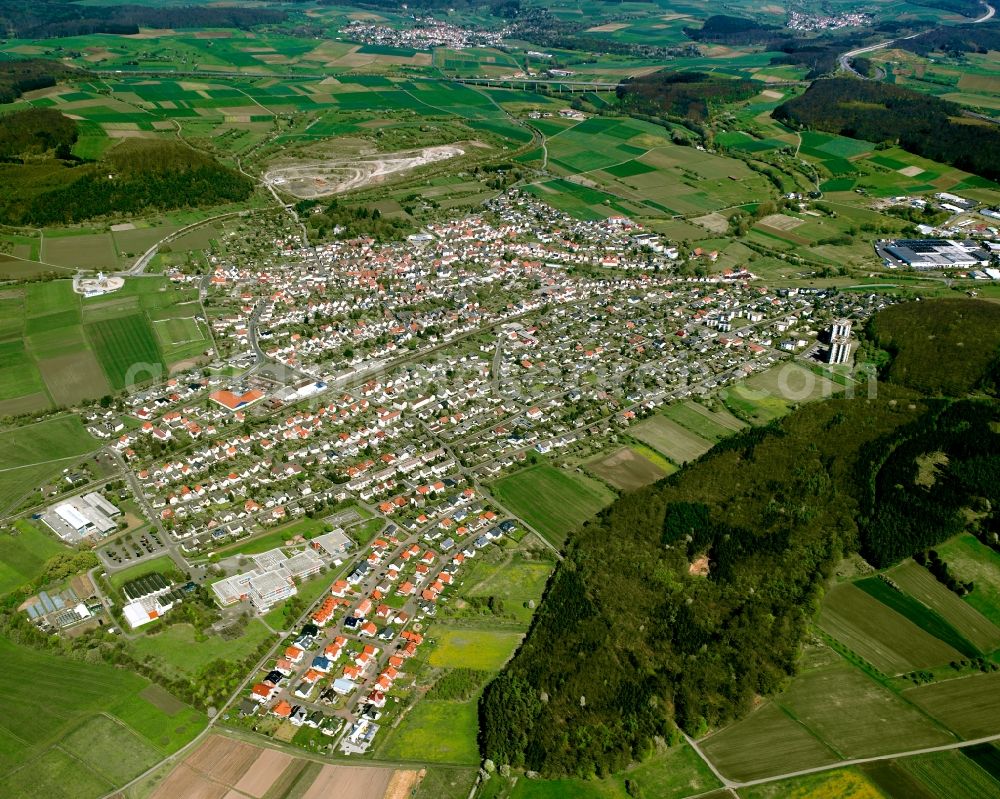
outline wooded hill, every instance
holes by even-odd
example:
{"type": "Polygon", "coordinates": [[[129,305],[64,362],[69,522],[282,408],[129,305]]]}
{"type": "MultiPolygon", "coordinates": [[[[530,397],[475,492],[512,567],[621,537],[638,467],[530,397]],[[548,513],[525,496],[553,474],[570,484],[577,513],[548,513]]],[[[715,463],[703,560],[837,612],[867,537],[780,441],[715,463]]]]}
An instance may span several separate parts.
{"type": "Polygon", "coordinates": [[[755,96],[761,90],[751,80],[719,78],[705,73],[662,70],[651,74],[627,79],[618,86],[616,92],[621,105],[626,109],[647,114],[665,113],[691,119],[699,122],[707,120],[712,107],[719,104],[735,102],[755,96]]]}
{"type": "MultiPolygon", "coordinates": [[[[773,694],[795,672],[800,642],[817,609],[833,565],[847,552],[860,549],[880,566],[934,545],[965,523],[961,509],[996,495],[1000,474],[1000,437],[989,423],[998,417],[996,400],[927,399],[904,385],[881,383],[877,398],[835,399],[809,405],[767,428],[753,429],[719,443],[706,457],[658,484],[627,494],[572,536],[521,649],[497,679],[487,687],[480,704],[480,746],[484,757],[546,774],[599,775],[616,771],[651,752],[655,736],[669,736],[676,726],[693,735],[746,714],[757,696],[773,694]],[[928,450],[947,452],[947,462],[932,485],[912,479],[928,450]],[[709,557],[708,577],[692,573],[691,564],[701,556],[709,557]],[[913,535],[913,514],[938,506],[913,535]]],[[[899,358],[908,345],[897,340],[899,358]]],[[[894,310],[924,310],[924,304],[894,310]]]]}
{"type": "Polygon", "coordinates": [[[53,110],[29,109],[4,116],[0,144],[0,152],[9,162],[24,158],[24,163],[0,163],[0,223],[38,226],[79,222],[91,218],[114,215],[134,216],[154,211],[217,205],[248,199],[254,190],[253,180],[219,163],[211,157],[175,141],[136,139],[124,141],[97,162],[85,162],[71,156],[68,149],[76,137],[76,123],[53,110]]]}
{"type": "Polygon", "coordinates": [[[927,94],[884,83],[845,78],[815,80],[805,93],[777,107],[772,114],[775,119],[799,128],[819,130],[880,143],[885,142],[897,143],[910,152],[995,180],[1000,178],[1000,129],[988,123],[962,117],[962,108],[958,105],[927,94]]]}
{"type": "Polygon", "coordinates": [[[284,12],[270,9],[223,6],[196,6],[158,7],[138,5],[114,5],[110,6],[86,5],[56,0],[36,0],[28,4],[17,0],[0,0],[0,24],[9,34],[19,38],[49,38],[84,35],[96,33],[137,34],[140,27],[159,28],[185,28],[214,27],[247,28],[261,24],[275,24],[287,18],[284,12]]]}
{"type": "Polygon", "coordinates": [[[69,79],[79,79],[87,76],[87,72],[66,66],[56,61],[45,59],[17,59],[19,60],[0,61],[0,104],[14,101],[25,92],[56,85],[57,81],[69,79]]]}

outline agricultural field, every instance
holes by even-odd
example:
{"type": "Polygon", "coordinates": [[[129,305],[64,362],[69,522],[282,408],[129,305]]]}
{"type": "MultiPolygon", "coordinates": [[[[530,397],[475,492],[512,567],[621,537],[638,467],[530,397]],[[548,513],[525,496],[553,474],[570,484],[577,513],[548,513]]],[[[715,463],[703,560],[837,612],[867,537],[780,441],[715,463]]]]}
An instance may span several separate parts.
{"type": "Polygon", "coordinates": [[[5,454],[4,464],[0,472],[0,510],[4,510],[85,455],[98,449],[98,444],[86,431],[80,418],[74,415],[64,415],[49,418],[43,421],[14,428],[0,429],[0,446],[5,454]]]}
{"type": "Polygon", "coordinates": [[[995,625],[1000,625],[1000,554],[982,544],[971,534],[963,534],[936,547],[940,557],[948,563],[950,571],[962,582],[973,581],[974,590],[962,600],[995,625]]]}
{"type": "Polygon", "coordinates": [[[775,703],[767,703],[747,717],[699,742],[702,749],[723,775],[731,779],[748,780],[835,763],[838,756],[775,703]]]}
{"type": "Polygon", "coordinates": [[[606,454],[602,454],[586,462],[586,469],[591,473],[615,488],[622,490],[633,490],[657,481],[668,475],[669,471],[649,459],[633,447],[623,447],[606,454]]]}
{"type": "Polygon", "coordinates": [[[765,784],[748,788],[741,788],[738,792],[739,799],[835,799],[891,799],[888,795],[879,790],[876,784],[861,771],[854,768],[844,768],[765,784]]]}
{"type": "Polygon", "coordinates": [[[1000,671],[991,673],[957,678],[933,684],[912,688],[902,692],[905,698],[922,709],[965,740],[1000,733],[1000,671]]]}
{"type": "Polygon", "coordinates": [[[709,450],[714,443],[694,433],[662,415],[654,415],[635,426],[630,432],[633,437],[649,445],[655,450],[679,465],[695,460],[709,450]]]}
{"type": "Polygon", "coordinates": [[[193,738],[204,724],[204,717],[163,692],[163,696],[173,701],[171,707],[159,707],[160,697],[144,698],[150,683],[140,676],[108,666],[82,663],[25,648],[0,640],[0,652],[9,668],[32,674],[33,692],[9,696],[2,701],[3,717],[0,728],[4,736],[0,757],[6,768],[5,796],[34,798],[43,787],[46,796],[86,799],[103,795],[193,738]],[[115,757],[108,756],[111,750],[118,751],[115,757]]]}
{"type": "Polygon", "coordinates": [[[887,572],[889,577],[895,581],[903,590],[936,612],[966,638],[982,653],[988,653],[1000,647],[1000,629],[971,606],[963,601],[953,592],[936,580],[929,570],[910,560],[887,572]]]}
{"type": "Polygon", "coordinates": [[[288,798],[293,797],[350,796],[359,799],[382,799],[392,785],[399,795],[408,795],[419,779],[417,772],[367,766],[326,765],[310,759],[294,757],[276,750],[264,748],[218,735],[211,735],[191,752],[149,793],[150,799],[172,799],[183,796],[235,796],[288,798]]]}
{"type": "MultiPolygon", "coordinates": [[[[71,280],[58,280],[32,284],[0,293],[0,309],[5,313],[0,332],[0,414],[39,410],[52,405],[71,406],[85,399],[99,398],[123,387],[131,369],[137,381],[163,377],[168,367],[198,357],[213,344],[207,326],[196,318],[202,313],[194,290],[171,287],[162,276],[127,279],[123,288],[109,295],[85,299],[73,292],[71,280]]],[[[58,241],[72,241],[79,237],[62,238],[58,241]]]]}
{"type": "Polygon", "coordinates": [[[46,562],[54,556],[66,551],[66,547],[57,540],[53,534],[48,534],[28,520],[19,520],[6,531],[0,533],[0,594],[5,594],[30,582],[41,574],[46,562]]]}
{"type": "Polygon", "coordinates": [[[831,589],[824,599],[818,622],[820,628],[844,646],[885,674],[894,675],[946,664],[953,660],[962,660],[962,655],[957,650],[926,632],[897,612],[852,584],[840,584],[831,589]]]}
{"type": "Polygon", "coordinates": [[[724,411],[710,411],[701,404],[691,401],[671,405],[663,411],[663,415],[702,438],[715,442],[727,437],[746,426],[739,419],[724,411]]]}
{"type": "Polygon", "coordinates": [[[581,474],[573,473],[545,464],[541,464],[520,471],[499,480],[491,486],[491,490],[504,505],[543,535],[554,546],[561,547],[569,533],[610,503],[614,497],[613,493],[600,483],[581,474]]]}

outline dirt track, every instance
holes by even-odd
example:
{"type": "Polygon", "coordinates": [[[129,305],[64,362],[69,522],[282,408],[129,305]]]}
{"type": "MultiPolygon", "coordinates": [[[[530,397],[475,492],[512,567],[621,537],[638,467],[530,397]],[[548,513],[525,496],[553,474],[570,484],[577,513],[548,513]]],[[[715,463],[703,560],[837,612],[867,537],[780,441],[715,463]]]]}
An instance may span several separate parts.
{"type": "Polygon", "coordinates": [[[263,175],[264,182],[276,189],[292,195],[300,199],[313,199],[343,192],[380,182],[391,175],[455,157],[464,154],[465,150],[454,145],[441,145],[394,153],[304,163],[272,169],[263,175]]]}

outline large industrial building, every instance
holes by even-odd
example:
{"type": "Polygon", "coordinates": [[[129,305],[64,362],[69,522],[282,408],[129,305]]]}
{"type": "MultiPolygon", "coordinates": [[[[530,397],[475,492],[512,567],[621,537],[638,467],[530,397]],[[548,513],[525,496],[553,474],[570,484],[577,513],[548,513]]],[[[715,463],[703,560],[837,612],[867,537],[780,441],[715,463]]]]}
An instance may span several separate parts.
{"type": "Polygon", "coordinates": [[[117,518],[121,516],[121,511],[97,492],[91,492],[82,496],[69,499],[55,505],[42,514],[42,520],[61,538],[69,543],[74,544],[89,536],[104,537],[117,528],[117,518]]]}
{"type": "Polygon", "coordinates": [[[988,256],[977,242],[936,239],[901,239],[879,242],[876,246],[889,263],[893,261],[917,269],[934,269],[967,268],[984,264],[988,261],[988,256]]]}

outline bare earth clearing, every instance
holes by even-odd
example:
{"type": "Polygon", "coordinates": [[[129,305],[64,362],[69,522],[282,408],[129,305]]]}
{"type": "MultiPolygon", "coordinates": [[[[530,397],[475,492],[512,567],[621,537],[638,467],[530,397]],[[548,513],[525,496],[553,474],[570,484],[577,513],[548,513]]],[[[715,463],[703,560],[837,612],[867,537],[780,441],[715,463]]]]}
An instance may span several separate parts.
{"type": "Polygon", "coordinates": [[[459,156],[465,152],[462,148],[452,145],[440,145],[410,151],[304,163],[276,168],[265,173],[263,179],[268,185],[301,199],[313,199],[343,192],[380,182],[388,176],[459,156]]]}

